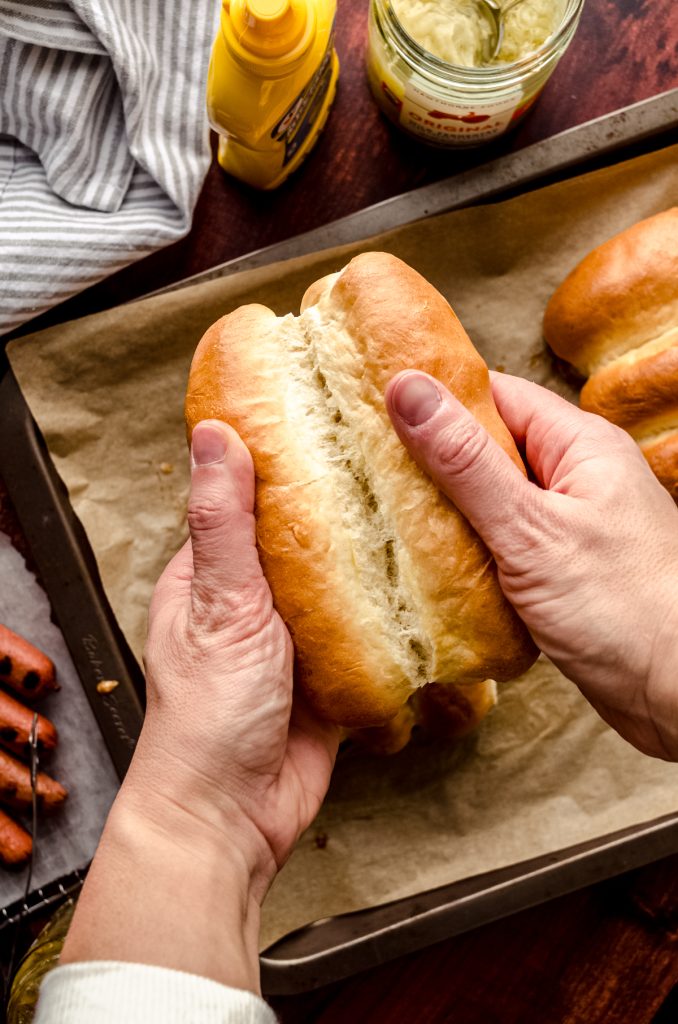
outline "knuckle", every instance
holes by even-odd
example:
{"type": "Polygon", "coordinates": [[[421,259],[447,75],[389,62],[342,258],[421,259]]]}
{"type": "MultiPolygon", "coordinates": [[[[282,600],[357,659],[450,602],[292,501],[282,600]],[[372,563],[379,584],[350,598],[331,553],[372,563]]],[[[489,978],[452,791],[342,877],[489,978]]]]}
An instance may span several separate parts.
{"type": "Polygon", "coordinates": [[[592,497],[592,504],[599,510],[608,509],[614,513],[619,506],[619,502],[624,503],[628,482],[624,474],[619,471],[613,464],[595,480],[595,491],[592,497]]]}
{"type": "Polygon", "coordinates": [[[590,415],[589,419],[581,433],[581,440],[589,449],[597,454],[607,455],[614,454],[627,454],[635,448],[635,443],[627,432],[615,424],[597,415],[590,415]]]}
{"type": "Polygon", "coordinates": [[[452,477],[459,476],[467,472],[483,455],[487,448],[489,438],[485,431],[473,419],[465,419],[451,425],[446,426],[437,437],[434,454],[435,462],[439,472],[446,477],[452,477]]]}
{"type": "Polygon", "coordinates": [[[629,472],[634,473],[644,462],[638,443],[623,429],[607,421],[602,420],[592,422],[579,438],[582,464],[589,463],[589,470],[594,468],[597,475],[597,493],[599,501],[605,498],[616,499],[618,494],[627,490],[629,482],[629,472]]]}
{"type": "Polygon", "coordinates": [[[610,437],[610,443],[613,450],[625,459],[631,458],[641,464],[643,460],[638,443],[629,433],[623,429],[610,424],[612,431],[610,437]]]}
{"type": "Polygon", "coordinates": [[[187,516],[190,531],[195,534],[218,528],[224,525],[228,517],[227,510],[223,501],[217,495],[202,495],[198,498],[191,498],[188,505],[187,516]]]}

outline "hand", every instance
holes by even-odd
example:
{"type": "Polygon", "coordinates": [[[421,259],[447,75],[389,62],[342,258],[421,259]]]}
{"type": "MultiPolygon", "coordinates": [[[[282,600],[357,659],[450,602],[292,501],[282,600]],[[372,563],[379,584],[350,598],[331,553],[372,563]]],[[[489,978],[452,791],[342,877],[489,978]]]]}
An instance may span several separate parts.
{"type": "Polygon", "coordinates": [[[253,826],[260,845],[261,867],[266,885],[285,861],[299,836],[317,814],[328,785],[338,742],[338,729],[314,717],[297,696],[292,708],[293,649],[289,634],[273,605],[270,590],[261,570],[256,545],[254,514],[254,474],[250,454],[233,429],[214,420],[197,425],[193,435],[193,473],[188,515],[191,538],[160,577],[151,605],[145,658],[149,704],[139,756],[154,774],[155,791],[174,804],[183,801],[186,812],[218,823],[222,816],[229,828],[253,826]]]}
{"type": "Polygon", "coordinates": [[[390,382],[385,399],[396,430],[414,458],[470,521],[497,560],[500,586],[545,654],[578,686],[604,719],[641,751],[668,759],[678,759],[678,509],[649,469],[637,446],[625,432],[596,416],[581,411],[549,391],[521,379],[493,373],[493,391],[498,410],[524,455],[537,483],[528,481],[472,416],[443,386],[421,372],[407,371],[390,382]]]}
{"type": "Polygon", "coordinates": [[[338,728],[315,718],[292,691],[293,652],[289,635],[276,611],[259,563],[255,539],[253,467],[249,453],[235,432],[221,422],[206,421],[194,428],[192,450],[192,479],[188,515],[191,538],[164,571],[153,596],[145,656],[148,696],[146,718],[130,769],[111,813],[71,927],[61,962],[88,959],[134,960],[202,974],[242,988],[258,989],[258,910],[266,890],[302,832],[313,820],[325,795],[338,744],[338,728]]]}

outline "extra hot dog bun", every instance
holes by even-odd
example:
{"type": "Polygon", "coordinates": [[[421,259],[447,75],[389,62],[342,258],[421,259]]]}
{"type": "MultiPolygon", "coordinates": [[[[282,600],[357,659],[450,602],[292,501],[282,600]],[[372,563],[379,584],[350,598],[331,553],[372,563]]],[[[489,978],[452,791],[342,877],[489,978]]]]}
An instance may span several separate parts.
{"type": "Polygon", "coordinates": [[[637,440],[656,476],[678,501],[678,208],[673,208],[642,221],[596,248],[576,267],[550,299],[544,318],[544,337],[553,350],[589,378],[582,391],[580,401],[582,408],[599,414],[627,430],[637,440]]]}
{"type": "Polygon", "coordinates": [[[502,596],[491,555],[464,518],[417,467],[398,440],[385,409],[383,392],[394,373],[414,366],[438,377],[462,400],[521,469],[522,462],[492,400],[487,368],[444,298],[414,270],[384,252],[358,255],[343,271],[313,284],[304,296],[301,316],[278,317],[263,305],[243,306],[214,324],[199,343],[191,369],[186,404],[188,432],[203,418],[219,418],[233,425],[249,447],[255,464],[257,537],[262,564],[278,609],[293,635],[298,679],[315,710],[329,719],[350,727],[380,726],[396,717],[415,690],[429,683],[476,685],[483,695],[494,691],[486,679],[507,680],[523,672],[537,655],[526,629],[502,596]]]}

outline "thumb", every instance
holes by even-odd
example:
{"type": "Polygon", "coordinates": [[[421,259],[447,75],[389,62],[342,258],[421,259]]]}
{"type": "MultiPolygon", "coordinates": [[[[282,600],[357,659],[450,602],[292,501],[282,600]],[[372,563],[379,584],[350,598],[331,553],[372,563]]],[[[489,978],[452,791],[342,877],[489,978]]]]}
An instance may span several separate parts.
{"type": "Polygon", "coordinates": [[[530,491],[534,489],[517,467],[477,420],[442,384],[423,372],[406,370],[391,381],[386,391],[387,408],[399,437],[417,463],[466,517],[492,551],[501,552],[513,538],[517,511],[526,507],[530,491]]]}
{"type": "Polygon", "coordinates": [[[205,606],[218,608],[224,604],[238,602],[246,590],[259,583],[262,573],[257,552],[254,514],[254,471],[250,453],[236,432],[218,420],[204,420],[194,427],[191,444],[191,484],[188,507],[188,522],[191,538],[193,562],[192,596],[205,606]]]}

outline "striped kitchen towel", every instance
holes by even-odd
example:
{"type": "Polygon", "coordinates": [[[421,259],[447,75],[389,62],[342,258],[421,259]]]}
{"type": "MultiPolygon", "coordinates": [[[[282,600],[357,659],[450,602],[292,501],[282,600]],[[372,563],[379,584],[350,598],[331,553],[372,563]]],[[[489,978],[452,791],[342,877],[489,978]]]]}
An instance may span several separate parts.
{"type": "Polygon", "coordinates": [[[190,228],[193,210],[210,161],[205,102],[205,85],[211,44],[218,26],[220,0],[0,0],[0,335],[123,266],[183,236],[190,228]]]}

